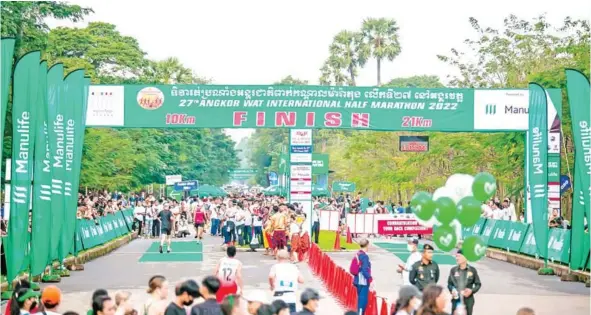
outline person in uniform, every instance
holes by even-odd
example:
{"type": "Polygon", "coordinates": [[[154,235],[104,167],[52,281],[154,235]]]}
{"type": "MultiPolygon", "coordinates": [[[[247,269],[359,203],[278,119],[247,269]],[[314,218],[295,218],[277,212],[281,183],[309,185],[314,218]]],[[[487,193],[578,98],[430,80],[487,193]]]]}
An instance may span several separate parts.
{"type": "Polygon", "coordinates": [[[481,283],[476,268],[467,264],[467,260],[463,255],[461,250],[457,250],[456,257],[457,265],[451,268],[448,280],[448,288],[452,295],[452,314],[458,306],[463,302],[467,315],[472,315],[473,308],[475,302],[474,295],[481,287],[481,283]]]}
{"type": "Polygon", "coordinates": [[[410,283],[418,288],[422,292],[425,287],[430,284],[435,284],[438,282],[440,273],[438,265],[433,260],[433,247],[428,244],[424,244],[423,248],[421,260],[413,264],[409,276],[410,283]]]}

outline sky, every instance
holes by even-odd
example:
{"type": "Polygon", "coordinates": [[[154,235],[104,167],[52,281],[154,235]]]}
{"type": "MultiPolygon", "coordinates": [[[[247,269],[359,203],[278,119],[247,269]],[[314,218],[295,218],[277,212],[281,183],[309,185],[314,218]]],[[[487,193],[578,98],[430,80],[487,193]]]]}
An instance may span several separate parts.
{"type": "MultiPolygon", "coordinates": [[[[215,84],[271,84],[288,75],[317,84],[321,66],[328,56],[328,48],[335,34],[342,30],[359,30],[364,19],[370,17],[383,17],[396,19],[399,27],[401,54],[392,62],[384,62],[382,68],[382,81],[387,82],[393,78],[420,75],[437,75],[446,83],[448,75],[456,74],[455,69],[438,60],[437,54],[447,54],[451,48],[464,48],[463,40],[477,36],[468,22],[469,17],[475,17],[482,26],[501,27],[504,18],[511,14],[528,19],[545,13],[552,24],[558,25],[566,16],[589,20],[591,12],[591,1],[577,0],[506,0],[488,1],[450,0],[442,1],[314,0],[287,1],[269,0],[186,1],[172,0],[165,1],[95,0],[91,1],[67,1],[86,7],[91,7],[96,12],[79,23],[49,20],[50,27],[61,26],[83,27],[90,21],[101,21],[114,24],[121,33],[136,38],[149,58],[158,60],[174,56],[198,75],[212,79],[215,84]]],[[[357,86],[369,86],[377,84],[375,60],[370,60],[357,78],[357,86]]],[[[254,131],[247,129],[225,130],[237,142],[254,131]]]]}

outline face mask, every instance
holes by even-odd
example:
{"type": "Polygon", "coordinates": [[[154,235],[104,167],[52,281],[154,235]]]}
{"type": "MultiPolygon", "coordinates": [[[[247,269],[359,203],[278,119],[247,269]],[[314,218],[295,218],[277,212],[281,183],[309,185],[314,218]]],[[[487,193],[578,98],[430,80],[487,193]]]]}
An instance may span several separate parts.
{"type": "Polygon", "coordinates": [[[186,306],[190,306],[192,305],[194,301],[192,300],[188,301],[185,301],[182,303],[186,306]]]}

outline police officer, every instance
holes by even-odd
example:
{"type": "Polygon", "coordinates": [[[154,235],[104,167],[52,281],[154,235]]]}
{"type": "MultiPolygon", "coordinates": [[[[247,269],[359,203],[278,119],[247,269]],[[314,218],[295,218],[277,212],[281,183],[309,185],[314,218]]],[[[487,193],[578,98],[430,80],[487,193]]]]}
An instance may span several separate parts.
{"type": "Polygon", "coordinates": [[[425,287],[430,284],[435,284],[438,282],[440,273],[437,263],[433,262],[433,247],[426,243],[423,247],[421,260],[413,264],[412,268],[410,271],[409,277],[410,283],[418,288],[422,292],[425,287]]]}
{"type": "Polygon", "coordinates": [[[462,299],[466,310],[466,315],[472,315],[473,308],[475,302],[474,295],[481,287],[481,283],[476,269],[472,266],[467,264],[467,260],[463,255],[461,250],[457,250],[456,257],[457,265],[451,268],[448,280],[448,288],[452,295],[452,314],[461,303],[462,299]]]}
{"type": "Polygon", "coordinates": [[[316,310],[317,310],[319,301],[321,297],[316,289],[308,288],[301,293],[300,297],[300,301],[303,305],[303,309],[299,312],[295,315],[311,315],[315,314],[316,310]]]}

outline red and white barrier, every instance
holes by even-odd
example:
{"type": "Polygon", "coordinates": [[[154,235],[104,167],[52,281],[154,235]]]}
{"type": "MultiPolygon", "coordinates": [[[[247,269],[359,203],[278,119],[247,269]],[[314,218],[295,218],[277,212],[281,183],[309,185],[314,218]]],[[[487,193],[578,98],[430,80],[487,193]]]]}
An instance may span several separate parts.
{"type": "Polygon", "coordinates": [[[338,211],[320,210],[319,212],[320,230],[337,231],[339,227],[339,225],[341,213],[338,211]]]}

